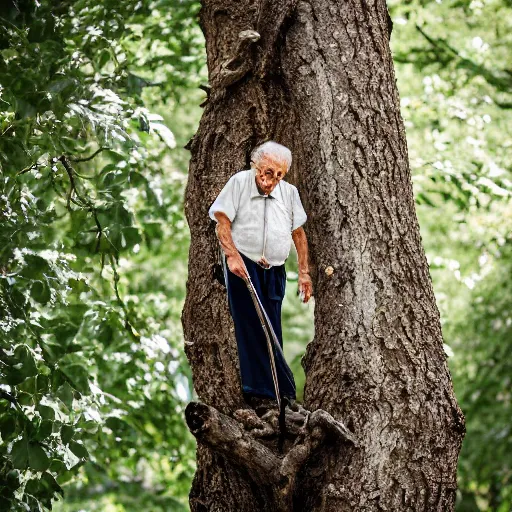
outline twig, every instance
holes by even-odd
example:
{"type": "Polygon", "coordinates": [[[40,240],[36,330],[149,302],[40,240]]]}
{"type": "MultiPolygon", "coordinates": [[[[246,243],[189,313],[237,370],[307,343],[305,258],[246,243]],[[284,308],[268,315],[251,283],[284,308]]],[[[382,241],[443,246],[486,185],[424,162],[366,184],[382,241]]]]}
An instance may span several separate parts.
{"type": "Polygon", "coordinates": [[[92,160],[97,154],[104,150],[108,150],[112,148],[106,147],[100,147],[96,152],[91,155],[87,157],[81,158],[68,158],[73,162],[84,162],[92,160]]]}

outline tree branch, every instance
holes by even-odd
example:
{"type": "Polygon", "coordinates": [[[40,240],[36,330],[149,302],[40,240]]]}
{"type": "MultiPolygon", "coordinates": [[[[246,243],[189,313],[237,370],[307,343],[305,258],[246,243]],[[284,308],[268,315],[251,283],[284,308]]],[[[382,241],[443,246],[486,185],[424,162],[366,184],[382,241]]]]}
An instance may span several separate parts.
{"type": "Polygon", "coordinates": [[[70,210],[70,202],[73,201],[72,194],[74,192],[78,199],[82,202],[81,207],[86,207],[93,215],[97,228],[97,238],[95,251],[98,252],[100,245],[101,236],[104,235],[101,225],[98,218],[96,206],[88,198],[82,197],[77,189],[74,178],[75,172],[65,155],[62,155],[57,159],[61,162],[65,169],[70,181],[70,188],[67,200],[67,209],[70,210]]]}
{"type": "Polygon", "coordinates": [[[448,43],[446,39],[432,37],[420,26],[417,23],[415,26],[419,33],[430,43],[432,47],[449,56],[449,60],[456,59],[459,61],[459,66],[463,67],[474,75],[481,75],[487,82],[502,91],[510,91],[512,87],[512,81],[506,70],[499,71],[504,76],[499,76],[484,66],[477,63],[476,62],[461,55],[459,51],[448,43]]]}
{"type": "Polygon", "coordinates": [[[71,161],[76,162],[84,162],[89,161],[95,157],[96,155],[102,151],[111,149],[108,147],[100,147],[98,150],[91,155],[87,157],[81,158],[69,158],[71,161]]]}
{"type": "Polygon", "coordinates": [[[264,484],[271,483],[275,478],[275,472],[280,464],[279,458],[268,448],[254,439],[250,434],[245,432],[237,421],[221,413],[216,409],[200,402],[190,402],[185,409],[186,421],[191,432],[198,440],[250,471],[252,477],[264,484]]]}
{"type": "Polygon", "coordinates": [[[244,30],[239,33],[237,45],[231,58],[226,61],[221,62],[211,73],[211,82],[212,86],[215,90],[224,89],[230,85],[238,81],[251,69],[252,65],[249,53],[251,45],[257,42],[260,38],[260,34],[253,30],[244,30]]]}
{"type": "Polygon", "coordinates": [[[325,440],[329,439],[335,442],[349,443],[357,447],[357,440],[344,424],[336,420],[325,410],[307,411],[300,406],[295,406],[295,410],[286,410],[287,431],[297,436],[285,457],[280,457],[274,453],[269,443],[265,444],[258,438],[278,436],[278,410],[271,409],[259,419],[253,409],[241,409],[234,412],[235,419],[221,413],[217,409],[200,402],[191,402],[186,406],[185,415],[190,431],[198,440],[250,472],[251,477],[259,484],[275,486],[276,510],[289,510],[295,485],[296,476],[309,457],[325,440]]]}

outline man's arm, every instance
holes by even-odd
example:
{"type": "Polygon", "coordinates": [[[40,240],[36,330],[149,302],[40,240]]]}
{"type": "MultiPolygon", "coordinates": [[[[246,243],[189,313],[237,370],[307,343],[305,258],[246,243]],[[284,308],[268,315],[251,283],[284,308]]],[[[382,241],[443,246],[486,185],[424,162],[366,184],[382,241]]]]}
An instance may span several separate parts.
{"type": "Polygon", "coordinates": [[[216,233],[226,257],[229,269],[236,275],[244,279],[246,278],[246,269],[243,261],[232,239],[231,230],[231,222],[225,213],[217,211],[213,214],[217,220],[216,233]]]}
{"type": "Polygon", "coordinates": [[[303,228],[300,227],[292,231],[292,236],[297,252],[298,257],[299,275],[298,282],[299,292],[303,292],[304,296],[304,302],[307,303],[312,295],[313,291],[311,277],[309,276],[308,247],[307,238],[303,228]]]}

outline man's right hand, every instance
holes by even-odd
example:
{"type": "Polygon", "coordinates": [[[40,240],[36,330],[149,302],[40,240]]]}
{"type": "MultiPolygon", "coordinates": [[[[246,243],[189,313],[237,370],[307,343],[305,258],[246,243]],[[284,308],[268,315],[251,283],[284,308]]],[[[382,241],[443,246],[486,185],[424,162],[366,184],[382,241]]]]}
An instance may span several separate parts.
{"type": "Polygon", "coordinates": [[[231,222],[225,213],[219,211],[214,213],[214,215],[218,222],[216,228],[216,233],[227,258],[227,263],[230,271],[239,277],[245,280],[247,277],[246,269],[243,260],[232,239],[231,230],[231,222]]]}
{"type": "Polygon", "coordinates": [[[245,280],[247,277],[246,269],[242,258],[238,252],[238,254],[227,257],[227,263],[230,271],[239,277],[245,280]]]}

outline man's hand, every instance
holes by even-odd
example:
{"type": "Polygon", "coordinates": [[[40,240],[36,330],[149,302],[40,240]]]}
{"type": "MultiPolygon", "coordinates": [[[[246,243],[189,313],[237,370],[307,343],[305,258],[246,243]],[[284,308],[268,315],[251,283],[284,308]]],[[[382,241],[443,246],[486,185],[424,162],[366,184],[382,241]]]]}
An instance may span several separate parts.
{"type": "Polygon", "coordinates": [[[301,300],[305,303],[307,303],[313,294],[313,289],[311,277],[309,276],[308,253],[308,244],[304,228],[300,227],[293,231],[292,232],[292,237],[296,247],[298,258],[298,272],[299,270],[298,286],[299,294],[301,294],[301,300]]]}
{"type": "Polygon", "coordinates": [[[242,258],[238,252],[235,254],[227,257],[227,263],[230,271],[242,279],[246,280],[248,276],[247,275],[246,268],[242,259],[242,258]]]}
{"type": "Polygon", "coordinates": [[[303,294],[303,302],[306,303],[308,302],[313,293],[313,289],[312,282],[311,278],[308,273],[299,273],[298,284],[299,293],[303,294]]]}
{"type": "Polygon", "coordinates": [[[246,269],[243,260],[232,239],[231,230],[231,222],[225,213],[219,211],[214,213],[214,215],[218,222],[216,228],[216,233],[226,257],[227,263],[230,271],[239,277],[245,280],[247,277],[246,269]]]}

